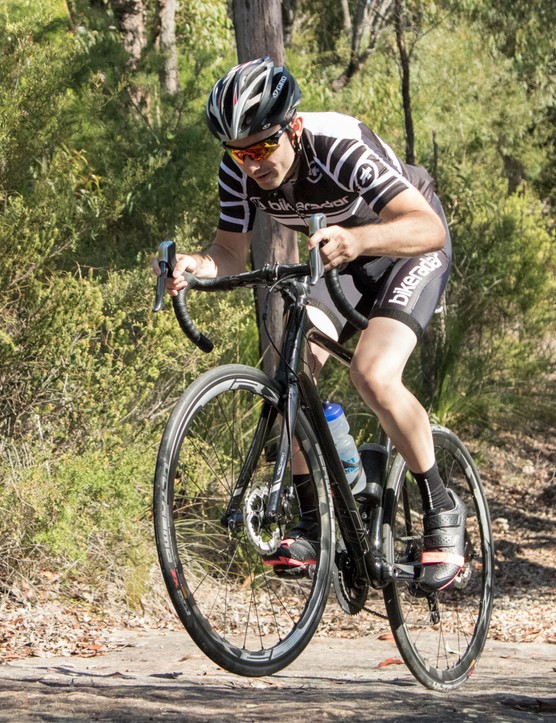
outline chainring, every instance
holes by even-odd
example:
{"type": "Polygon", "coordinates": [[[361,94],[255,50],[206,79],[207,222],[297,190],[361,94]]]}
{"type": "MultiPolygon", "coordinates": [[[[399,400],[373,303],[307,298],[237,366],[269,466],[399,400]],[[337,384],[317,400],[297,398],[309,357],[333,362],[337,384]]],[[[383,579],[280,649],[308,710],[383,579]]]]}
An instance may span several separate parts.
{"type": "Polygon", "coordinates": [[[335,561],[332,578],[334,590],[340,606],[344,612],[350,615],[358,614],[363,608],[367,599],[369,587],[367,582],[355,578],[355,568],[347,551],[343,542],[339,540],[336,547],[335,561]]]}

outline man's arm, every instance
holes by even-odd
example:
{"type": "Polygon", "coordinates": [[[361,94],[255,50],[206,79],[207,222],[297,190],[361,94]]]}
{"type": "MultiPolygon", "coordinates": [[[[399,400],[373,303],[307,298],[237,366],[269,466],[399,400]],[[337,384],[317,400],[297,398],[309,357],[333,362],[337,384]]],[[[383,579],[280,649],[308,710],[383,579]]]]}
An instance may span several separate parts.
{"type": "MultiPolygon", "coordinates": [[[[193,254],[176,254],[177,261],[173,277],[167,279],[166,286],[168,292],[171,296],[175,296],[181,288],[185,287],[186,283],[182,275],[185,270],[202,278],[211,278],[240,273],[246,269],[252,233],[235,233],[217,230],[214,241],[206,251],[193,254]]],[[[157,258],[153,262],[153,270],[157,277],[160,273],[157,258]]]]}
{"type": "Polygon", "coordinates": [[[379,215],[381,223],[352,228],[345,228],[334,226],[322,229],[312,236],[308,248],[312,248],[323,241],[322,254],[326,270],[353,260],[361,255],[403,257],[415,256],[441,249],[445,243],[446,233],[442,221],[416,188],[408,188],[400,193],[383,208],[379,215]]]}

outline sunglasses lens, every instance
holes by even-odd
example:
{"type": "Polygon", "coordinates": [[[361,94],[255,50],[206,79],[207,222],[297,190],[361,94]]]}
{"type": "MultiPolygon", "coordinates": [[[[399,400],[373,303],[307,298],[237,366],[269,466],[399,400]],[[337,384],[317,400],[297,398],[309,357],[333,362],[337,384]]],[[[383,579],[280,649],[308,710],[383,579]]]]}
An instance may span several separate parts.
{"type": "Polygon", "coordinates": [[[258,162],[267,159],[278,147],[280,137],[285,129],[282,129],[272,136],[245,149],[236,149],[225,146],[226,150],[236,162],[243,164],[246,157],[253,161],[258,162]]]}
{"type": "Polygon", "coordinates": [[[228,148],[226,149],[228,152],[238,163],[244,163],[246,157],[256,162],[264,160],[270,156],[277,149],[277,144],[271,144],[264,142],[245,150],[228,148]]]}

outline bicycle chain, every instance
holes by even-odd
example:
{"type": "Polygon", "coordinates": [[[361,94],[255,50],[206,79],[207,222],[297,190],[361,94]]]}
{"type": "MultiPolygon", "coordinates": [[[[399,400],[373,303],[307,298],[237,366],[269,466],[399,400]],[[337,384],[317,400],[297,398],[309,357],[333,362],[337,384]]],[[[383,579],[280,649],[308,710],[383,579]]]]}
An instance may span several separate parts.
{"type": "Polygon", "coordinates": [[[388,616],[385,614],[371,609],[363,605],[362,610],[364,611],[379,618],[386,620],[388,620],[388,616]]]}

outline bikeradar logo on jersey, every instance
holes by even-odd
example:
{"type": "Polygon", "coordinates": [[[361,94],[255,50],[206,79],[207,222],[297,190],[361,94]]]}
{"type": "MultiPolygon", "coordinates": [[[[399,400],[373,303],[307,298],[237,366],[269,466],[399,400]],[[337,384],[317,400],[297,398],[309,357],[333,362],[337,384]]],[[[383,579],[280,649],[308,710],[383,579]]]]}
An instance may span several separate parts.
{"type": "Polygon", "coordinates": [[[295,212],[300,214],[304,214],[325,210],[342,209],[350,202],[348,196],[322,202],[296,202],[295,207],[285,199],[277,196],[276,199],[263,199],[254,196],[249,199],[255,207],[270,212],[295,212]]]}
{"type": "Polygon", "coordinates": [[[420,257],[418,262],[403,279],[399,285],[394,288],[392,297],[388,299],[388,303],[395,304],[406,307],[417,287],[435,270],[442,267],[442,263],[438,252],[434,252],[420,257]]]}

